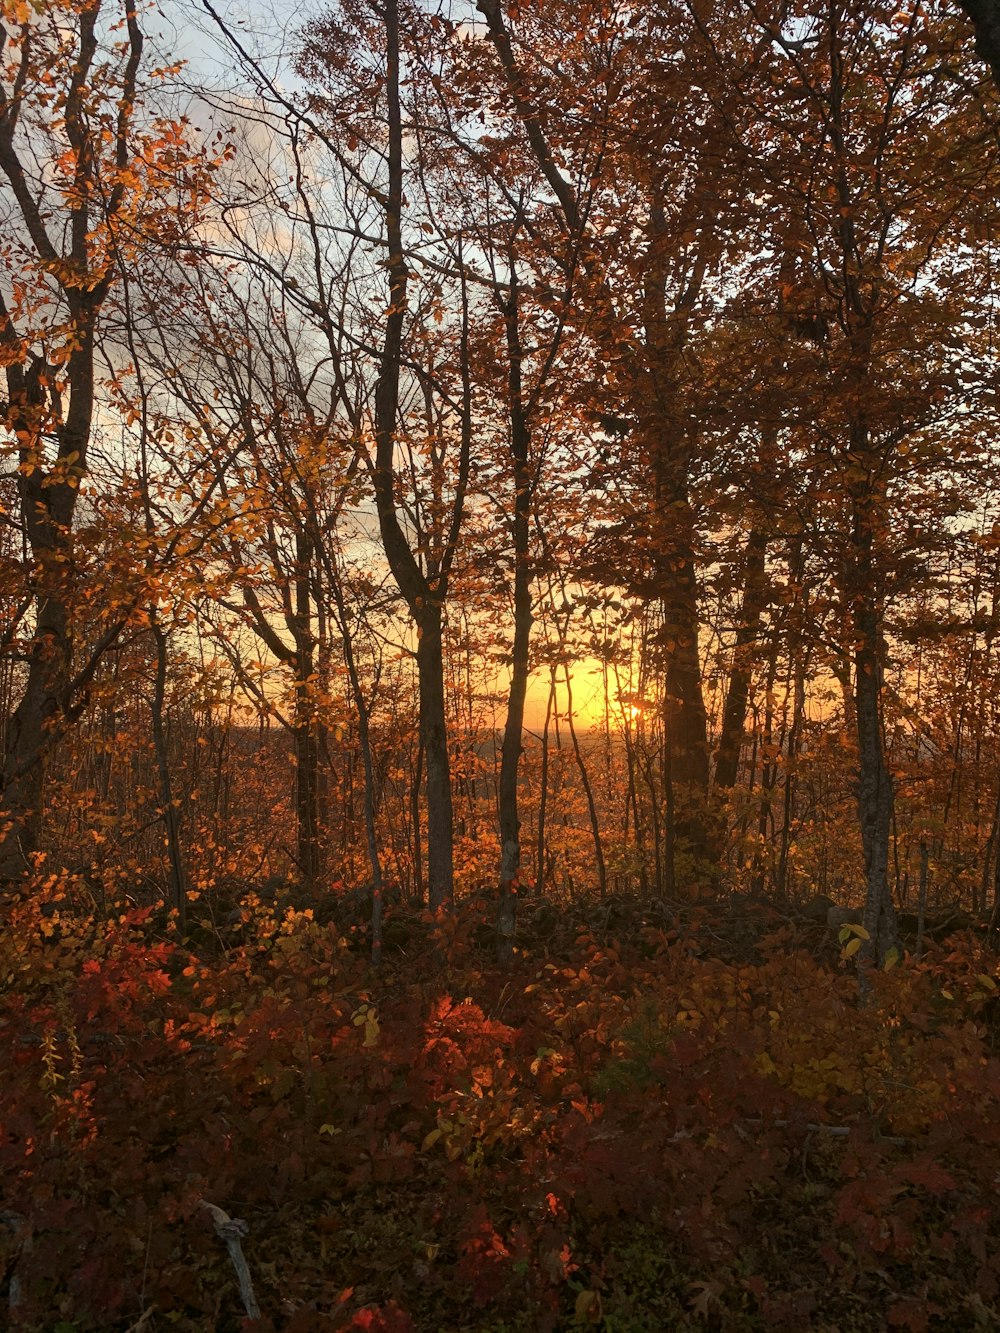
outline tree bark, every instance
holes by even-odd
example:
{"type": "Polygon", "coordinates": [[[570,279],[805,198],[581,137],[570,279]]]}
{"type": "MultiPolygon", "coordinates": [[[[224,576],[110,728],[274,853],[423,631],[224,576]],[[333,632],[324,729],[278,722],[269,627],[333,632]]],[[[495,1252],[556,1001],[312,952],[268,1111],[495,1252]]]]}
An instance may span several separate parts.
{"type": "Polygon", "coordinates": [[[898,927],[888,881],[889,841],[893,809],[893,784],[884,751],[882,707],[883,664],[882,655],[882,619],[875,560],[875,547],[881,535],[882,517],[865,423],[856,421],[851,428],[853,479],[848,488],[851,510],[851,525],[848,594],[851,604],[854,645],[854,704],[859,750],[857,799],[865,868],[866,898],[863,922],[869,938],[863,951],[864,957],[883,960],[890,949],[899,947],[898,927]]]}
{"type": "Polygon", "coordinates": [[[751,650],[759,634],[761,618],[768,602],[766,571],[767,534],[761,528],[753,528],[748,535],[745,557],[744,585],[740,616],[722,721],[716,761],[715,784],[718,789],[729,790],[736,784],[744,735],[752,674],[751,650]]]}
{"type": "Polygon", "coordinates": [[[607,873],[599,817],[593,789],[575,725],[571,673],[568,661],[564,661],[564,675],[567,697],[567,723],[574,755],[584,791],[592,834],[598,878],[598,886],[601,897],[607,896],[607,873]]]}
{"type": "Polygon", "coordinates": [[[978,55],[989,65],[994,82],[1000,87],[1000,0],[958,0],[959,5],[971,21],[974,29],[976,38],[975,47],[978,55]]]}
{"type": "Polygon", "coordinates": [[[453,891],[453,812],[446,721],[443,661],[443,640],[440,608],[432,604],[425,608],[419,622],[417,657],[420,710],[420,730],[424,758],[427,818],[427,878],[428,906],[434,913],[450,904],[453,891]]]}
{"type": "Polygon", "coordinates": [[[652,567],[650,592],[658,599],[663,617],[659,645],[663,663],[665,747],[675,849],[689,854],[696,869],[717,862],[718,850],[709,826],[709,747],[700,660],[698,590],[695,553],[696,521],[689,494],[692,448],[689,429],[680,416],[678,375],[692,311],[707,271],[707,254],[697,253],[689,279],[670,304],[667,262],[668,232],[661,184],[650,201],[647,269],[643,297],[645,372],[635,387],[639,401],[639,441],[644,449],[652,483],[652,505],[647,521],[652,567]]]}
{"type": "Polygon", "coordinates": [[[47,753],[80,709],[70,697],[73,638],[70,613],[75,577],[72,531],[80,479],[85,468],[94,406],[94,316],[76,299],[79,345],[69,360],[70,407],[64,422],[56,421],[58,457],[50,472],[41,459],[41,427],[47,408],[43,399],[52,391],[50,368],[35,363],[26,374],[20,365],[7,367],[9,395],[14,412],[12,424],[21,441],[18,486],[21,511],[32,553],[35,623],[28,654],[28,670],[24,692],[10,721],[3,763],[2,825],[0,829],[0,880],[17,879],[30,865],[31,854],[38,849],[42,823],[47,753]],[[65,480],[56,480],[60,469],[68,474],[65,480]]]}
{"type": "Polygon", "coordinates": [[[177,925],[182,937],[186,931],[187,885],[180,836],[180,825],[177,805],[174,798],[165,723],[165,703],[168,662],[168,637],[153,613],[152,630],[156,652],[153,694],[151,704],[151,725],[160,791],[160,801],[168,858],[170,895],[177,913],[177,925]]]}
{"type": "Polygon", "coordinates": [[[546,823],[549,788],[549,744],[550,728],[553,712],[556,702],[556,667],[551,663],[546,711],[541,740],[541,755],[539,785],[539,806],[536,839],[535,896],[540,898],[544,890],[546,842],[546,823]]]}
{"type": "Polygon", "coordinates": [[[315,639],[312,627],[311,575],[312,569],[312,541],[305,532],[299,531],[296,536],[294,588],[295,600],[292,623],[295,645],[293,666],[295,691],[293,725],[295,769],[295,796],[298,868],[305,885],[313,887],[321,874],[319,811],[319,779],[320,749],[313,689],[315,639]]]}
{"type": "Polygon", "coordinates": [[[496,942],[498,961],[507,962],[513,953],[521,859],[520,816],[518,806],[518,778],[523,745],[524,708],[528,682],[532,603],[529,560],[529,526],[532,498],[532,479],[529,467],[530,432],[523,401],[521,373],[522,356],[517,281],[512,265],[510,294],[504,308],[509,363],[508,396],[510,419],[510,449],[513,465],[514,494],[512,525],[514,565],[514,629],[511,665],[511,677],[501,755],[498,810],[500,842],[500,867],[496,942]]]}

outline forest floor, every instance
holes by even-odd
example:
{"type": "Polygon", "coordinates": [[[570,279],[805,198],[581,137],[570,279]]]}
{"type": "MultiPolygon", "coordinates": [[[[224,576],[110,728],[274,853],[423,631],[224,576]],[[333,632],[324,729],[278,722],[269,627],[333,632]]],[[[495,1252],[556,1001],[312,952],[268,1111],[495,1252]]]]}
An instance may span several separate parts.
{"type": "Polygon", "coordinates": [[[386,959],[377,974],[367,964],[363,933],[317,922],[312,912],[246,899],[228,936],[205,917],[197,947],[180,943],[160,912],[135,906],[101,919],[57,882],[13,908],[0,950],[0,1103],[3,1198],[0,1214],[0,1296],[11,1328],[53,1333],[237,1330],[514,1333],[595,1328],[620,1333],[666,1330],[968,1330],[1000,1328],[1000,1062],[996,1059],[997,958],[974,933],[956,934],[870,979],[870,999],[859,1005],[857,972],[832,932],[761,905],[733,902],[672,911],[620,901],[525,906],[518,955],[509,969],[493,962],[484,902],[468,901],[440,926],[400,910],[388,921],[386,959]],[[248,1319],[230,1252],[205,1202],[246,1223],[242,1245],[261,1316],[248,1319]]]}

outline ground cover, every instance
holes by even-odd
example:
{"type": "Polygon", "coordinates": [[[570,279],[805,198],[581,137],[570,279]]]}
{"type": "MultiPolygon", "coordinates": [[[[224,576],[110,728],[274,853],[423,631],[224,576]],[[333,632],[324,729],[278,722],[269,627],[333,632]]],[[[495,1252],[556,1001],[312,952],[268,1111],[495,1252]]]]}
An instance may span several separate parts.
{"type": "Polygon", "coordinates": [[[685,913],[600,902],[526,912],[522,951],[508,970],[497,967],[483,941],[483,904],[471,899],[440,927],[398,912],[384,966],[372,973],[359,934],[300,910],[244,899],[234,934],[181,944],[161,911],[133,906],[99,920],[59,882],[14,909],[0,951],[0,1164],[3,1186],[0,1268],[11,1327],[27,1330],[438,1330],[501,1333],[583,1328],[629,1333],[660,1329],[974,1329],[1000,1326],[1000,1067],[993,1049],[997,965],[983,940],[958,934],[872,978],[869,1001],[859,1005],[856,970],[834,933],[762,908],[714,903],[685,913]],[[248,1320],[229,1256],[204,1202],[246,1222],[243,1245],[261,1318],[248,1320]]]}

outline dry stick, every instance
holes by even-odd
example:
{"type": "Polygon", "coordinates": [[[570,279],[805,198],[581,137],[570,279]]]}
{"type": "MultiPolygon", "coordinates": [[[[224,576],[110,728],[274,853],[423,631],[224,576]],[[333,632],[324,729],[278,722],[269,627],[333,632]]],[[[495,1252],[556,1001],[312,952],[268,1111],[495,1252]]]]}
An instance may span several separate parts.
{"type": "MultiPolygon", "coordinates": [[[[856,1127],[852,1125],[835,1125],[823,1123],[808,1123],[804,1127],[809,1134],[820,1134],[836,1138],[849,1137],[856,1127]]],[[[907,1146],[912,1140],[902,1136],[884,1135],[879,1132],[876,1136],[879,1142],[895,1146],[907,1146]]],[[[757,1118],[744,1119],[743,1124],[757,1128],[767,1128],[768,1124],[764,1120],[757,1118]]],[[[771,1128],[791,1128],[793,1123],[785,1119],[776,1119],[769,1122],[771,1128]]]]}
{"type": "Polygon", "coordinates": [[[15,1261],[8,1280],[8,1308],[13,1312],[22,1304],[23,1298],[21,1275],[19,1271],[21,1257],[31,1251],[32,1239],[30,1233],[21,1237],[26,1227],[26,1219],[19,1213],[6,1209],[0,1209],[0,1223],[20,1238],[17,1245],[15,1261]]]}
{"type": "Polygon", "coordinates": [[[125,1333],[148,1333],[152,1319],[158,1307],[155,1304],[148,1307],[139,1318],[136,1322],[129,1326],[125,1333]]]}
{"type": "Polygon", "coordinates": [[[241,1296],[247,1315],[251,1319],[260,1319],[260,1310],[254,1293],[251,1275],[242,1248],[241,1241],[248,1233],[249,1228],[244,1220],[230,1217],[223,1209],[205,1200],[201,1200],[199,1205],[209,1211],[212,1217],[216,1233],[226,1244],[238,1280],[241,1296]]]}

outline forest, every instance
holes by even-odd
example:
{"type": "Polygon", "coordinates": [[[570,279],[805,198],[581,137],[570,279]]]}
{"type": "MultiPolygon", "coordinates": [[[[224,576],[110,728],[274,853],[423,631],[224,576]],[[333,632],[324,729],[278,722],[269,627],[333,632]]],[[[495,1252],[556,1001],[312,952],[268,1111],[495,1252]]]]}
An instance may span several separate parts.
{"type": "Polygon", "coordinates": [[[0,1322],[21,1333],[557,1333],[561,1330],[986,1330],[1000,1327],[1000,574],[1000,0],[313,0],[294,7],[201,0],[0,0],[0,1322]]]}

